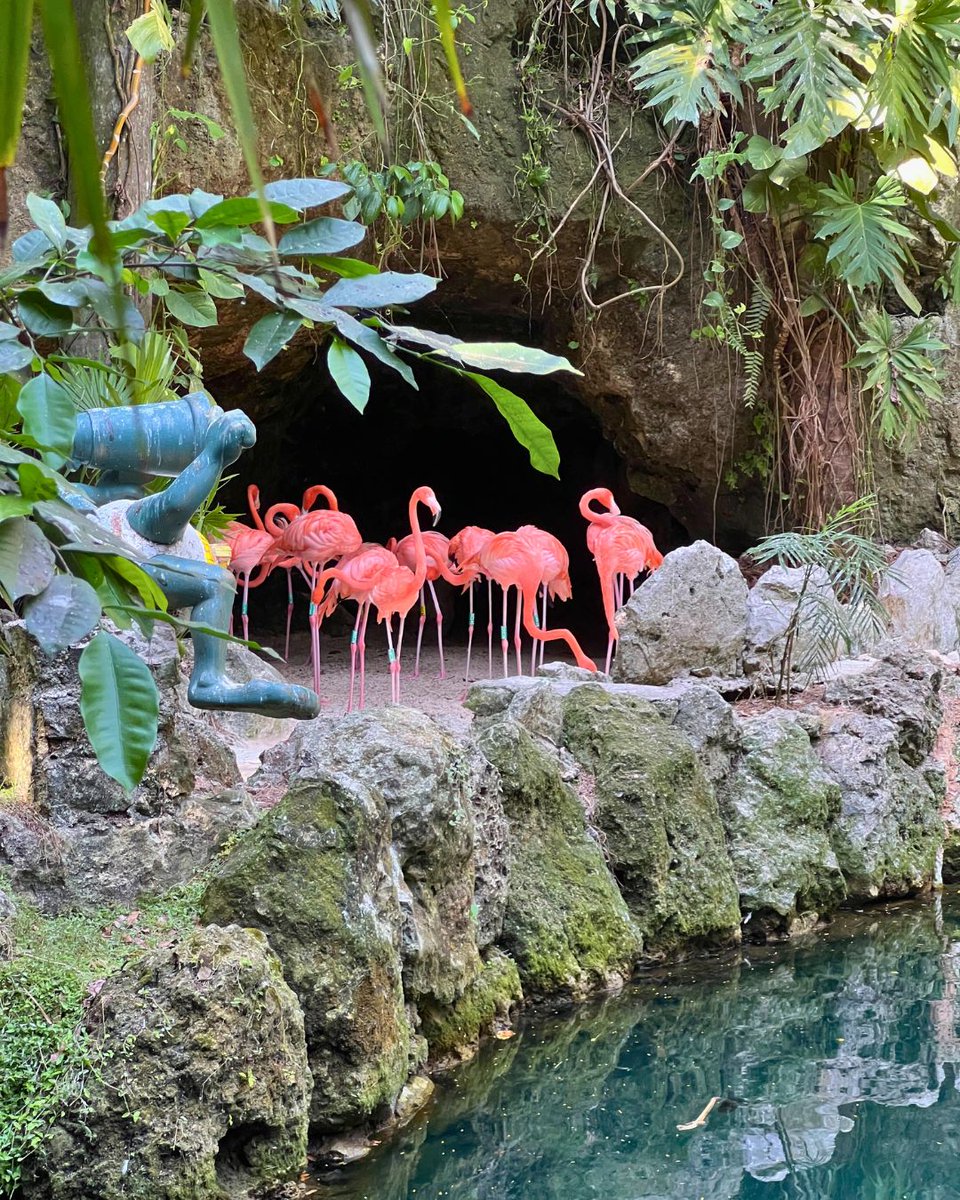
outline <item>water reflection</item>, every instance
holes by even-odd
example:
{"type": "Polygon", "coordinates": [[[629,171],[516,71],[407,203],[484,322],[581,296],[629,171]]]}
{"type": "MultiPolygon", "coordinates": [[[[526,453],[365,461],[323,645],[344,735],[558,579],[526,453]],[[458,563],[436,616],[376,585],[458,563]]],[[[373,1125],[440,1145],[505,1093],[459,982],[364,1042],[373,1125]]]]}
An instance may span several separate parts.
{"type": "Polygon", "coordinates": [[[751,949],[736,964],[687,967],[638,984],[628,994],[576,1013],[530,1021],[514,1041],[489,1045],[477,1061],[446,1080],[431,1112],[369,1160],[315,1183],[321,1200],[835,1200],[960,1200],[960,1095],[956,1065],[960,1060],[960,897],[852,916],[811,940],[778,949],[751,949]],[[701,1129],[683,1133],[676,1126],[693,1119],[713,1094],[726,1098],[701,1129]]]}

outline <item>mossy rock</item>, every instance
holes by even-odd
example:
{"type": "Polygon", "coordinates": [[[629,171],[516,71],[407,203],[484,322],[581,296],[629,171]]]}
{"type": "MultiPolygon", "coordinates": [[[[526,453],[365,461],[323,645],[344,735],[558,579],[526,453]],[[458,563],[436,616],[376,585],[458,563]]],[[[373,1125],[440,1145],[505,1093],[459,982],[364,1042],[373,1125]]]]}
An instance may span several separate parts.
{"type": "Polygon", "coordinates": [[[505,1021],[513,1007],[522,1001],[523,993],[516,964],[500,951],[492,950],[485,961],[481,973],[454,1003],[445,1007],[440,1006],[420,1007],[421,1031],[427,1040],[431,1059],[442,1060],[454,1055],[461,1058],[468,1057],[475,1047],[481,1035],[491,1031],[497,1021],[505,1021]]]}
{"type": "Polygon", "coordinates": [[[821,915],[837,907],[846,897],[845,883],[830,838],[841,808],[840,787],[824,772],[811,747],[809,735],[795,718],[778,711],[739,721],[743,757],[732,776],[720,790],[720,808],[728,838],[743,911],[752,917],[750,933],[771,928],[788,931],[805,913],[821,915]]]}
{"type": "Polygon", "coordinates": [[[202,901],[206,921],[237,922],[265,931],[283,966],[284,976],[303,1006],[308,1053],[315,1083],[310,1120],[322,1131],[334,1131],[360,1123],[391,1106],[407,1077],[412,1038],[404,1008],[399,947],[400,916],[395,867],[391,857],[389,817],[382,798],[374,791],[334,778],[296,785],[237,846],[212,877],[202,901]]]}
{"type": "Polygon", "coordinates": [[[574,690],[564,704],[563,743],[592,778],[595,795],[593,820],[603,837],[613,872],[643,938],[646,950],[661,953],[691,942],[710,943],[731,941],[738,936],[740,916],[737,891],[715,794],[687,737],[664,721],[651,704],[592,685],[574,690]]]}
{"type": "Polygon", "coordinates": [[[525,994],[534,997],[562,994],[580,997],[628,977],[643,945],[597,843],[589,836],[579,799],[561,777],[559,761],[514,720],[506,718],[489,723],[480,733],[479,746],[502,775],[505,811],[509,819],[512,857],[508,899],[500,945],[516,962],[525,994]]]}

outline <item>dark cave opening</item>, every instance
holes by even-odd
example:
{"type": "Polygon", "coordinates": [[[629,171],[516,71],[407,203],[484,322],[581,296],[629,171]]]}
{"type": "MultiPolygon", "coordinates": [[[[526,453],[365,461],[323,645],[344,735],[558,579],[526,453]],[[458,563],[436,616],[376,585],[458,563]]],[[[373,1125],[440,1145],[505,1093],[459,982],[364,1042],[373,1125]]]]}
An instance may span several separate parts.
{"type": "MultiPolygon", "coordinates": [[[[633,496],[626,483],[626,469],[595,418],[561,376],[501,376],[503,383],[522,396],[553,432],[560,454],[560,480],[538,473],[489,398],[468,382],[433,364],[415,364],[420,391],[413,391],[394,372],[372,366],[371,398],[361,415],[335,390],[321,357],[297,379],[286,385],[274,412],[258,420],[258,442],[235,464],[236,478],[225,487],[222,501],[231,512],[246,511],[246,484],[258,484],[264,510],[277,501],[298,502],[307,486],[324,482],[336,492],[341,508],[353,516],[365,540],[381,542],[408,534],[407,505],[412,490],[425,483],[433,488],[444,510],[437,528],[448,537],[469,523],[500,531],[531,523],[552,532],[569,550],[573,599],[554,607],[549,624],[567,626],[594,652],[605,645],[606,637],[596,570],[585,544],[586,523],[577,511],[581,494],[591,487],[610,486],[624,512],[647,524],[664,554],[689,539],[664,506],[633,496]]],[[[282,626],[285,610],[285,578],[278,571],[250,602],[259,622],[274,633],[282,626]]],[[[467,600],[444,584],[448,636],[456,642],[466,640],[467,600]]],[[[421,509],[426,528],[430,517],[421,509]]]]}

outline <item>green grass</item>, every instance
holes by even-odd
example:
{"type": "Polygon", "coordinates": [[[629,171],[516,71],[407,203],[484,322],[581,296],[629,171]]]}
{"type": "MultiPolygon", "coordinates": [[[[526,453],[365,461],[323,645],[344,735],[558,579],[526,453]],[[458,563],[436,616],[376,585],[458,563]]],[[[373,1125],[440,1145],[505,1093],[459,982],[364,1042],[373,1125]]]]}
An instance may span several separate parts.
{"type": "Polygon", "coordinates": [[[91,914],[42,917],[30,904],[17,899],[18,911],[12,923],[13,955],[0,962],[0,1197],[12,1196],[19,1183],[23,1164],[41,1145],[50,1126],[68,1101],[80,1098],[86,1078],[97,1069],[99,1052],[95,1039],[85,1026],[85,1003],[97,994],[102,980],[145,951],[171,941],[179,931],[196,924],[201,886],[199,882],[176,889],[129,911],[107,910],[91,914]]]}

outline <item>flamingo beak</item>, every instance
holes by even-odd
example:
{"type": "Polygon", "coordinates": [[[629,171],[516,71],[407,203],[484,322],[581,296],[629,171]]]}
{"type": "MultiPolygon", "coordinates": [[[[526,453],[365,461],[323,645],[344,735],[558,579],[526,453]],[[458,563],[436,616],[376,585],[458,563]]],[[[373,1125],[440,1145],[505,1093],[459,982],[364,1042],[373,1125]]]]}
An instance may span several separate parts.
{"type": "Polygon", "coordinates": [[[436,527],[440,519],[442,509],[438,506],[434,512],[433,527],[436,527]]]}

